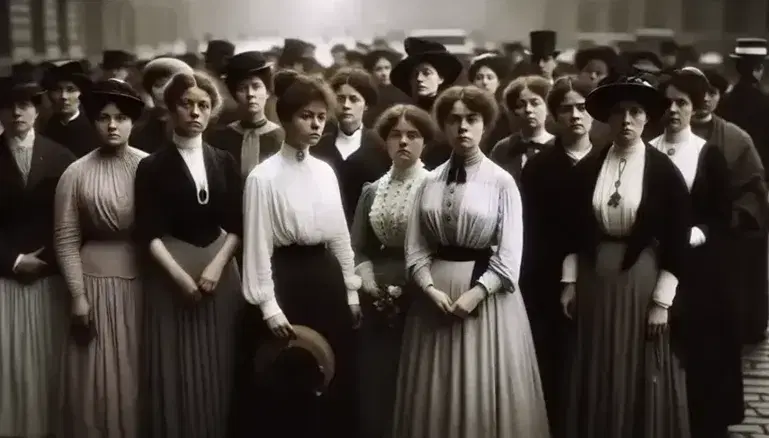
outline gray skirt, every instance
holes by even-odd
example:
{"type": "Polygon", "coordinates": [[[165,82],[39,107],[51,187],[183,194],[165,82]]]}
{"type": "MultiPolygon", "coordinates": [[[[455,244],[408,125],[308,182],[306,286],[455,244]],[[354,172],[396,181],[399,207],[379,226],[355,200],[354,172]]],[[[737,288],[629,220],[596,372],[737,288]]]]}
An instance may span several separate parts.
{"type": "Polygon", "coordinates": [[[643,251],[633,266],[625,272],[620,269],[627,245],[617,242],[599,243],[594,266],[591,261],[580,257],[576,293],[574,342],[565,409],[566,413],[564,429],[568,438],[623,437],[632,438],[686,438],[690,436],[684,373],[672,349],[669,334],[652,339],[647,338],[648,313],[659,272],[655,251],[650,248],[643,251]]]}
{"type": "Polygon", "coordinates": [[[9,278],[0,278],[0,436],[8,437],[27,436],[44,436],[54,432],[58,415],[58,404],[61,356],[66,341],[69,318],[69,296],[63,280],[60,276],[50,276],[25,285],[9,278]]]}
{"type": "MultiPolygon", "coordinates": [[[[240,276],[234,259],[226,267],[213,294],[196,303],[183,296],[177,285],[156,263],[152,263],[145,278],[144,345],[146,430],[143,436],[158,438],[209,438],[227,436],[233,376],[236,316],[245,304],[241,289],[240,276]]],[[[162,239],[166,247],[175,259],[194,279],[198,279],[203,271],[224,244],[225,234],[204,249],[168,236],[162,239]]]]}

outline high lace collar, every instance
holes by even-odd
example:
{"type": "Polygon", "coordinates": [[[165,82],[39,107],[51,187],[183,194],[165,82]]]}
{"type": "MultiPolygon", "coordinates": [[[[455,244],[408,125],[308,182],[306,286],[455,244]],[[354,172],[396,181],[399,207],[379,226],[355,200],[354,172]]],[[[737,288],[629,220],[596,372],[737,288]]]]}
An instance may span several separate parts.
{"type": "Polygon", "coordinates": [[[287,159],[292,162],[300,163],[306,160],[309,155],[309,147],[301,148],[296,147],[292,146],[285,142],[281,145],[280,154],[287,159]]]}
{"type": "Polygon", "coordinates": [[[404,181],[408,180],[416,176],[421,169],[424,169],[424,165],[421,160],[417,160],[417,161],[407,168],[401,169],[394,167],[396,166],[391,167],[390,173],[393,180],[404,181]]]}
{"type": "Polygon", "coordinates": [[[172,140],[176,146],[180,149],[190,150],[195,149],[202,148],[203,142],[202,134],[197,135],[193,137],[185,137],[181,136],[174,132],[172,136],[172,140]]]}

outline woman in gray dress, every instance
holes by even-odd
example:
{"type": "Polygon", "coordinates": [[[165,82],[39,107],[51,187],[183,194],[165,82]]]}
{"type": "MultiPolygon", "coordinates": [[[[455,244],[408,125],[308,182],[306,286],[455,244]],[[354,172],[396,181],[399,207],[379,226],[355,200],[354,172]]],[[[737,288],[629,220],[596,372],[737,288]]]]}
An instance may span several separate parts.
{"type": "Polygon", "coordinates": [[[351,233],[352,244],[356,260],[356,270],[362,281],[361,301],[364,315],[361,333],[359,380],[362,438],[382,438],[389,435],[395,384],[403,325],[402,314],[406,309],[403,293],[407,283],[405,276],[404,245],[407,225],[419,188],[429,172],[425,169],[420,157],[425,144],[433,139],[437,130],[428,113],[414,105],[396,105],[385,111],[376,122],[375,131],[383,139],[392,162],[392,168],[375,182],[364,185],[355,213],[351,233]]]}
{"type": "Polygon", "coordinates": [[[232,386],[234,344],[236,315],[245,304],[241,291],[239,274],[233,256],[239,246],[242,229],[242,177],[233,157],[228,153],[205,144],[201,136],[210,120],[222,103],[214,82],[205,72],[190,74],[177,74],[168,84],[164,95],[174,129],[173,138],[139,164],[135,182],[136,204],[136,228],[138,239],[150,252],[145,279],[144,340],[146,375],[147,428],[142,436],[162,438],[206,438],[226,436],[232,386]]]}
{"type": "Polygon", "coordinates": [[[492,95],[473,86],[451,88],[439,96],[434,109],[434,119],[443,130],[453,150],[451,159],[430,173],[420,189],[409,221],[406,242],[406,270],[420,289],[406,318],[396,391],[392,438],[506,438],[511,437],[548,438],[550,434],[530,327],[518,284],[523,242],[521,198],[513,177],[482,154],[479,146],[484,133],[497,117],[498,107],[492,95]]]}
{"type": "Polygon", "coordinates": [[[567,438],[621,437],[686,438],[690,436],[684,375],[670,339],[668,308],[673,304],[679,281],[689,261],[690,230],[693,223],[690,195],[681,173],[666,155],[643,141],[641,136],[647,123],[659,120],[669,105],[667,99],[641,77],[632,77],[594,89],[586,99],[586,108],[592,117],[609,125],[614,143],[578,164],[571,196],[568,254],[563,264],[561,304],[567,316],[574,319],[575,341],[565,405],[564,431],[567,438]]]}
{"type": "Polygon", "coordinates": [[[96,83],[88,94],[85,109],[103,143],[101,147],[91,152],[71,165],[62,176],[57,187],[55,207],[55,247],[57,256],[72,297],[73,330],[64,362],[63,396],[61,402],[62,418],[58,436],[77,438],[138,438],[139,402],[139,344],[141,305],[141,285],[135,245],[131,238],[134,215],[133,185],[137,166],[147,154],[127,144],[134,123],[142,114],[144,103],[136,92],[127,84],[117,80],[96,83]]]}

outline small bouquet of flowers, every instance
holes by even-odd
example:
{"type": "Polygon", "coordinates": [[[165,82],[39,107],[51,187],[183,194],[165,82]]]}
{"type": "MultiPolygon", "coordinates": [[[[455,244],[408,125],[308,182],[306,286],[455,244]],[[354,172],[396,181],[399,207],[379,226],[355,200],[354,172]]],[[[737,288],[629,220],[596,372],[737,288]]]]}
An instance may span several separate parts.
{"type": "Polygon", "coordinates": [[[402,318],[401,317],[405,311],[403,303],[403,287],[395,285],[386,285],[381,288],[381,292],[378,296],[374,298],[373,305],[374,309],[378,312],[381,319],[382,324],[389,328],[393,328],[399,325],[402,318]]]}

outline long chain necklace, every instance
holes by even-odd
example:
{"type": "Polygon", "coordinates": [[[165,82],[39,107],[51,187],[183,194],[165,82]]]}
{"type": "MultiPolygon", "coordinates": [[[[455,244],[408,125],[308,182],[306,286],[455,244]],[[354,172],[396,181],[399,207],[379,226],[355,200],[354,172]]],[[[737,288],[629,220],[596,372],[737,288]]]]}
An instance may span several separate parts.
{"type": "Polygon", "coordinates": [[[628,161],[624,158],[621,158],[619,162],[618,171],[618,175],[617,179],[614,183],[615,188],[614,192],[610,197],[607,205],[613,208],[619,207],[622,197],[619,191],[621,184],[621,179],[628,161]]]}

